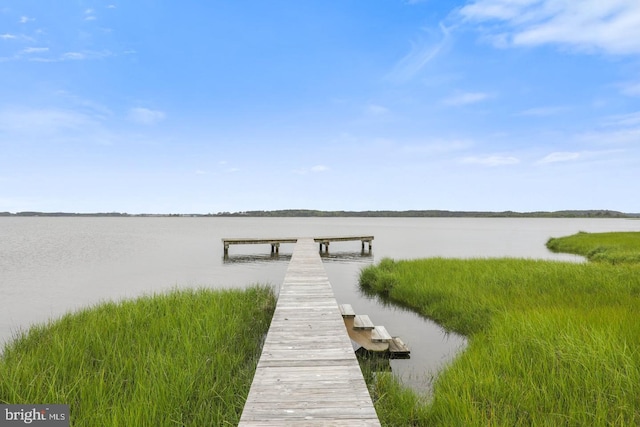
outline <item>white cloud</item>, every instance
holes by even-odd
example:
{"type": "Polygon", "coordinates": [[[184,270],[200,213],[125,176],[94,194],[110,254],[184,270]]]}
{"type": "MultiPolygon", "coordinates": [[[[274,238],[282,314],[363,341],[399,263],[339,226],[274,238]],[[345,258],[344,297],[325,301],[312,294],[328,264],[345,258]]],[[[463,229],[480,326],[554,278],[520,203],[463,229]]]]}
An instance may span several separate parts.
{"type": "Polygon", "coordinates": [[[625,127],[630,126],[640,126],[640,111],[636,111],[638,112],[628,113],[629,114],[616,115],[608,117],[604,120],[604,124],[607,126],[625,127]]]}
{"type": "Polygon", "coordinates": [[[557,115],[567,111],[569,107],[557,106],[550,106],[546,107],[538,107],[525,110],[517,114],[523,116],[544,117],[557,115]]]}
{"type": "Polygon", "coordinates": [[[137,107],[129,110],[128,118],[133,122],[140,124],[147,125],[152,125],[160,122],[165,119],[166,115],[164,112],[157,110],[153,110],[141,107],[137,107]]]}
{"type": "Polygon", "coordinates": [[[6,110],[0,111],[0,131],[8,132],[12,134],[52,134],[67,130],[74,130],[85,129],[89,126],[95,125],[96,121],[91,117],[84,114],[69,110],[57,109],[28,109],[12,108],[6,110]]]}
{"type": "Polygon", "coordinates": [[[539,161],[538,163],[542,164],[551,163],[564,162],[576,160],[580,158],[581,154],[577,152],[554,152],[549,154],[539,161]]]}
{"type": "Polygon", "coordinates": [[[17,39],[17,36],[12,34],[6,33],[0,35],[0,39],[7,40],[17,39]]]}
{"type": "Polygon", "coordinates": [[[467,149],[474,145],[473,141],[467,140],[438,140],[419,144],[412,144],[403,146],[401,151],[411,154],[436,154],[453,152],[467,149]]]}
{"type": "Polygon", "coordinates": [[[465,92],[463,93],[458,93],[444,100],[444,104],[451,106],[462,106],[477,103],[485,100],[491,96],[487,93],[477,92],[465,92]]]}
{"type": "Polygon", "coordinates": [[[640,97],[640,82],[627,82],[620,85],[621,90],[622,94],[629,96],[638,97],[640,97]]]}
{"type": "Polygon", "coordinates": [[[64,60],[82,60],[86,58],[86,54],[79,52],[68,52],[63,54],[61,58],[64,60]]]}
{"type": "Polygon", "coordinates": [[[317,173],[322,172],[328,171],[329,169],[327,166],[323,165],[316,165],[311,168],[311,172],[317,173]]]}
{"type": "Polygon", "coordinates": [[[19,23],[24,24],[28,23],[29,22],[35,21],[35,19],[34,18],[30,18],[27,16],[21,16],[19,22],[19,23]]]}
{"type": "Polygon", "coordinates": [[[511,165],[519,163],[521,161],[517,158],[512,156],[505,156],[493,155],[491,156],[479,157],[473,156],[462,158],[461,162],[465,164],[475,164],[492,167],[506,165],[511,165]]]}
{"type": "Polygon", "coordinates": [[[411,43],[411,51],[406,55],[396,64],[391,72],[388,76],[389,79],[396,82],[404,82],[413,78],[450,43],[450,30],[441,23],[439,27],[440,32],[439,36],[439,40],[434,43],[432,40],[422,40],[411,43]]]}
{"type": "Polygon", "coordinates": [[[324,165],[316,165],[310,168],[300,168],[292,170],[293,173],[300,175],[305,175],[309,173],[320,173],[325,172],[329,170],[329,167],[328,167],[324,165]]]}
{"type": "Polygon", "coordinates": [[[593,145],[600,146],[604,145],[611,146],[637,147],[640,140],[640,111],[630,113],[610,116],[601,119],[600,128],[577,135],[576,138],[579,142],[585,142],[593,145]]]}
{"type": "Polygon", "coordinates": [[[640,54],[640,2],[635,0],[476,0],[462,8],[459,12],[463,18],[470,22],[492,22],[498,24],[488,28],[489,36],[503,46],[534,46],[546,44],[557,44],[591,52],[598,51],[613,54],[640,54]]]}
{"type": "Polygon", "coordinates": [[[588,132],[578,136],[578,139],[590,143],[600,145],[616,145],[637,144],[640,139],[640,127],[634,128],[620,129],[609,131],[598,131],[588,132]]]}
{"type": "Polygon", "coordinates": [[[388,113],[389,113],[389,109],[383,106],[375,104],[371,104],[367,105],[366,110],[365,110],[367,114],[377,116],[384,115],[388,113]]]}
{"type": "Polygon", "coordinates": [[[49,50],[49,48],[45,47],[29,47],[21,51],[21,53],[26,54],[42,53],[50,51],[49,50]]]}

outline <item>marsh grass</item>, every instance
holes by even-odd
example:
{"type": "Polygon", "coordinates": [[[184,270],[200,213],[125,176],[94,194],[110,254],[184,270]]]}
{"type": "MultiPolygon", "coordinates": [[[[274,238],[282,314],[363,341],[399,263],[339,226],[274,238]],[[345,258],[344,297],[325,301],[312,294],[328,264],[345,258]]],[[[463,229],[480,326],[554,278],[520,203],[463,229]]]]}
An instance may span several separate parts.
{"type": "Polygon", "coordinates": [[[257,286],[244,290],[182,290],[125,301],[104,303],[77,313],[69,314],[46,325],[34,326],[6,345],[0,360],[0,403],[64,403],[70,405],[72,426],[171,426],[236,425],[239,420],[259,357],[263,336],[267,331],[275,305],[275,297],[272,288],[257,286]]]}
{"type": "Polygon", "coordinates": [[[384,394],[404,395],[392,380],[375,381],[371,389],[384,389],[376,403],[379,414],[405,412],[414,425],[514,426],[521,425],[640,425],[640,323],[636,320],[640,309],[640,265],[627,263],[623,264],[595,263],[581,264],[515,259],[478,259],[464,260],[435,258],[415,261],[383,260],[379,265],[365,268],[359,280],[363,289],[410,308],[435,320],[446,328],[469,336],[469,347],[436,379],[432,401],[421,404],[402,396],[403,405],[390,405],[395,400],[384,394]]]}
{"type": "Polygon", "coordinates": [[[592,233],[580,232],[574,235],[557,238],[552,238],[548,240],[546,245],[551,251],[570,253],[581,255],[594,262],[605,262],[613,264],[628,263],[640,263],[640,232],[624,232],[592,233]]]}

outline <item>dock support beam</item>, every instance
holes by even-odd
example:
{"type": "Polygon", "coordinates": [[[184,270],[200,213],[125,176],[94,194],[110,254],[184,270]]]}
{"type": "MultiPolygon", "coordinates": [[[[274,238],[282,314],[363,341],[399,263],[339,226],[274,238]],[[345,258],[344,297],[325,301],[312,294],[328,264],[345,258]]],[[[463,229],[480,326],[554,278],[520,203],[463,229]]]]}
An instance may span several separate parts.
{"type": "Polygon", "coordinates": [[[279,249],[280,243],[271,243],[271,254],[279,254],[279,249]]]}

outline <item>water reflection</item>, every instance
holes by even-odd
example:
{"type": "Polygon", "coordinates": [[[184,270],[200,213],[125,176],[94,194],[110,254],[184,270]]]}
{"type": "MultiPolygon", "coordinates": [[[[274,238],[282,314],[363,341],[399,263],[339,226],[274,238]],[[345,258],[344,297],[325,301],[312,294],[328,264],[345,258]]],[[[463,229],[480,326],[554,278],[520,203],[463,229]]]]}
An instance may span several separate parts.
{"type": "Polygon", "coordinates": [[[359,252],[341,252],[321,253],[320,256],[324,262],[335,262],[354,263],[371,264],[373,261],[373,253],[369,250],[367,251],[363,250],[359,252]]]}
{"type": "Polygon", "coordinates": [[[392,301],[387,297],[373,293],[357,285],[361,306],[364,301],[375,315],[374,322],[385,326],[393,336],[399,336],[407,345],[411,351],[410,359],[392,359],[388,361],[391,369],[396,377],[405,385],[420,393],[430,396],[436,376],[459,354],[467,347],[467,339],[462,335],[448,331],[432,320],[392,301]]]}
{"type": "Polygon", "coordinates": [[[235,264],[258,263],[290,262],[292,255],[290,254],[281,254],[274,253],[270,254],[261,254],[239,255],[223,255],[223,264],[235,264]]]}
{"type": "MultiPolygon", "coordinates": [[[[263,263],[284,262],[289,262],[293,254],[285,253],[271,253],[269,254],[261,254],[223,255],[223,264],[230,264],[263,263]]],[[[373,262],[373,254],[369,251],[364,250],[357,252],[321,252],[320,255],[324,262],[353,263],[358,263],[369,264],[373,262]]]]}

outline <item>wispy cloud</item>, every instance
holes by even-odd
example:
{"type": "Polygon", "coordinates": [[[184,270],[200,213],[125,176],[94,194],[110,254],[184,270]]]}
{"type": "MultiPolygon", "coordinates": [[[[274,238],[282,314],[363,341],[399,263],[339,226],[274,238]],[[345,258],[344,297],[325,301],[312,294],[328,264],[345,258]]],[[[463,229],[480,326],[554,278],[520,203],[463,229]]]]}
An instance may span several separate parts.
{"type": "Polygon", "coordinates": [[[461,159],[460,162],[464,164],[474,164],[491,167],[501,166],[508,165],[513,165],[519,163],[520,161],[518,158],[511,156],[491,155],[489,156],[472,156],[466,157],[461,159]]]}
{"type": "Polygon", "coordinates": [[[0,130],[14,135],[53,134],[64,131],[85,129],[97,124],[96,120],[92,117],[72,110],[58,109],[27,109],[14,107],[10,109],[0,111],[0,130]]]}
{"type": "Polygon", "coordinates": [[[441,140],[431,141],[418,144],[410,144],[402,146],[402,151],[411,154],[438,154],[454,152],[468,149],[474,145],[473,141],[469,140],[459,139],[445,140],[441,140]]]}
{"type": "Polygon", "coordinates": [[[164,112],[157,110],[153,110],[146,108],[141,107],[137,107],[129,110],[128,116],[129,120],[135,123],[146,125],[153,125],[158,123],[165,119],[166,115],[164,112]]]}
{"type": "Polygon", "coordinates": [[[29,47],[24,49],[20,52],[23,54],[33,54],[44,53],[49,51],[49,47],[29,47]]]}
{"type": "Polygon", "coordinates": [[[13,40],[18,38],[19,37],[13,34],[6,33],[0,35],[0,39],[7,40],[13,40]]]}
{"type": "Polygon", "coordinates": [[[320,164],[318,165],[313,166],[310,168],[302,168],[294,169],[292,172],[299,175],[305,175],[309,173],[321,173],[329,171],[330,169],[329,167],[325,165],[320,164]]]}
{"type": "Polygon", "coordinates": [[[490,96],[489,94],[481,92],[459,92],[443,100],[443,104],[451,106],[462,106],[466,105],[473,104],[483,101],[489,98],[490,96]]]}
{"type": "Polygon", "coordinates": [[[540,159],[535,164],[540,165],[562,163],[585,163],[599,162],[619,159],[621,153],[625,153],[625,150],[619,149],[611,149],[609,150],[589,150],[573,152],[552,152],[540,159]]]}
{"type": "Polygon", "coordinates": [[[591,0],[569,1],[547,0],[476,0],[460,9],[459,13],[467,22],[490,22],[498,24],[490,27],[483,27],[496,42],[504,46],[534,46],[548,44],[558,44],[589,52],[597,51],[612,54],[640,54],[640,2],[633,0],[591,0]]]}
{"type": "Polygon", "coordinates": [[[86,9],[84,13],[86,22],[87,21],[92,21],[97,19],[96,15],[95,14],[95,10],[93,9],[86,9]]]}
{"type": "Polygon", "coordinates": [[[410,52],[403,57],[394,67],[388,77],[392,81],[399,82],[405,82],[413,78],[449,44],[450,36],[450,31],[444,24],[440,23],[439,28],[439,34],[436,36],[433,35],[426,40],[422,39],[412,42],[410,52]],[[432,39],[437,37],[439,38],[435,43],[432,39]]]}
{"type": "Polygon", "coordinates": [[[627,96],[638,97],[640,97],[640,82],[627,82],[620,84],[620,87],[621,93],[627,96]]]}
{"type": "Polygon", "coordinates": [[[564,106],[549,106],[545,107],[540,107],[532,108],[519,112],[521,113],[516,114],[522,116],[543,117],[554,116],[565,112],[569,110],[569,108],[564,106]]]}
{"type": "Polygon", "coordinates": [[[577,152],[554,152],[549,154],[537,162],[540,164],[554,163],[563,162],[573,161],[578,159],[581,157],[581,153],[577,152]]]}
{"type": "Polygon", "coordinates": [[[610,116],[605,118],[603,122],[605,126],[611,127],[612,126],[619,127],[640,126],[640,111],[630,113],[610,116]]]}
{"type": "Polygon", "coordinates": [[[637,144],[640,139],[640,127],[621,129],[617,129],[609,131],[593,131],[584,133],[578,136],[578,140],[590,143],[596,145],[620,145],[637,144]]]}
{"type": "Polygon", "coordinates": [[[383,106],[376,104],[370,104],[366,106],[365,111],[366,114],[375,116],[379,116],[388,114],[390,111],[389,109],[383,106]]]}
{"type": "Polygon", "coordinates": [[[602,119],[599,127],[591,131],[583,133],[577,136],[577,141],[586,142],[598,146],[606,145],[609,146],[618,146],[622,147],[637,146],[640,139],[640,111],[629,113],[609,116],[602,119]]]}
{"type": "Polygon", "coordinates": [[[18,23],[25,24],[29,22],[35,21],[35,19],[27,16],[21,16],[18,23]]]}

